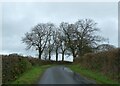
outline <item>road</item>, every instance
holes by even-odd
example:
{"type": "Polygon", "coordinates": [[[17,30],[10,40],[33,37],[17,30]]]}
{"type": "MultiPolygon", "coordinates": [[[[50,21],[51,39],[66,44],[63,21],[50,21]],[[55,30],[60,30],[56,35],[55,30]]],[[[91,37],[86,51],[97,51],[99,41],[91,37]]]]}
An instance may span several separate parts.
{"type": "Polygon", "coordinates": [[[95,81],[89,80],[87,78],[83,77],[78,74],[74,72],[68,68],[64,66],[53,66],[55,67],[48,68],[43,75],[38,83],[39,84],[95,84],[95,81]]]}

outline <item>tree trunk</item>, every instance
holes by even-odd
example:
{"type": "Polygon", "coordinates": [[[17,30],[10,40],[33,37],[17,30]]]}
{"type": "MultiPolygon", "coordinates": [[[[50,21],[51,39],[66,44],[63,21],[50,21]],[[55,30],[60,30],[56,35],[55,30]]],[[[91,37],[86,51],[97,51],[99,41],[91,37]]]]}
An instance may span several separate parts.
{"type": "Polygon", "coordinates": [[[39,58],[41,61],[41,50],[39,48],[39,58]]]}
{"type": "Polygon", "coordinates": [[[76,56],[74,51],[72,52],[73,54],[73,63],[75,60],[76,56]]]}
{"type": "Polygon", "coordinates": [[[58,61],[58,49],[56,49],[56,61],[58,61]]]}
{"type": "Polygon", "coordinates": [[[80,57],[83,55],[83,50],[82,46],[79,46],[79,51],[78,52],[80,53],[78,53],[80,57]]]}
{"type": "Polygon", "coordinates": [[[64,61],[64,50],[62,53],[62,61],[64,61]]]}
{"type": "Polygon", "coordinates": [[[49,60],[51,60],[51,52],[49,50],[49,60]]]}

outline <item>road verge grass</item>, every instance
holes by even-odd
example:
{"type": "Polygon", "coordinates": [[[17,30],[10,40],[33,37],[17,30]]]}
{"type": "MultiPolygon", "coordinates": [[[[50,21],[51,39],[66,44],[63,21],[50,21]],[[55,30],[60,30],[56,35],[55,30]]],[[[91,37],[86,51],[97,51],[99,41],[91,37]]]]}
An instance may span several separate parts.
{"type": "Polygon", "coordinates": [[[34,66],[28,71],[24,73],[16,80],[11,83],[12,84],[36,84],[36,83],[45,70],[51,66],[52,65],[46,65],[42,66],[34,66]]]}
{"type": "Polygon", "coordinates": [[[110,79],[104,75],[101,74],[101,73],[93,71],[89,69],[83,67],[79,65],[67,65],[70,69],[78,73],[83,76],[87,77],[87,78],[95,80],[97,84],[118,84],[118,82],[116,81],[114,81],[110,79]]]}
{"type": "MultiPolygon", "coordinates": [[[[79,65],[71,64],[73,65],[66,65],[66,67],[68,67],[75,72],[79,73],[81,76],[85,76],[87,78],[91,80],[95,80],[96,82],[96,84],[118,84],[117,81],[114,81],[105,76],[98,72],[93,71],[89,69],[87,69],[79,65]]],[[[41,66],[36,66],[32,67],[32,69],[22,74],[18,79],[11,83],[12,84],[37,84],[37,82],[40,78],[40,77],[46,69],[52,66],[56,66],[54,65],[45,65],[41,66]]]]}

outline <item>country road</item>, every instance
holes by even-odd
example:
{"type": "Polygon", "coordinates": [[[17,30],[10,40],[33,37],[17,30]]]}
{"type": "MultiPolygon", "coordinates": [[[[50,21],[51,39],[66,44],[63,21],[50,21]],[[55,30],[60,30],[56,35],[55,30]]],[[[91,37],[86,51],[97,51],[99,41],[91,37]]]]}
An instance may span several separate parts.
{"type": "Polygon", "coordinates": [[[71,70],[68,68],[64,66],[53,66],[55,67],[48,68],[43,75],[39,81],[38,84],[95,84],[95,81],[92,81],[86,78],[79,75],[80,74],[75,73],[71,70]]]}

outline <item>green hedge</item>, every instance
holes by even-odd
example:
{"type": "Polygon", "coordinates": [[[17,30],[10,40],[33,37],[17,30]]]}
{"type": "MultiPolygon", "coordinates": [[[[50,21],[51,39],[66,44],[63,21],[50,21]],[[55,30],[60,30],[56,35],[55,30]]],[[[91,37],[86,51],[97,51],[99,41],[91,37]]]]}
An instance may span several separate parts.
{"type": "Polygon", "coordinates": [[[6,83],[14,80],[18,78],[20,74],[21,74],[27,70],[29,70],[32,66],[30,62],[26,59],[22,57],[18,56],[19,57],[16,57],[12,56],[14,57],[10,56],[2,56],[2,83],[6,83]]]}
{"type": "Polygon", "coordinates": [[[79,60],[80,65],[82,65],[82,66],[90,69],[94,71],[98,71],[102,73],[102,74],[107,76],[114,80],[116,80],[120,81],[120,72],[119,74],[120,70],[119,72],[120,66],[120,49],[115,49],[113,50],[107,51],[95,53],[90,53],[86,54],[81,58],[79,60]]]}
{"type": "Polygon", "coordinates": [[[8,83],[15,80],[23,73],[28,70],[33,66],[39,66],[51,64],[71,64],[71,62],[64,62],[58,61],[60,62],[45,60],[41,60],[37,58],[35,58],[28,56],[25,57],[17,54],[12,54],[8,55],[2,55],[2,83],[5,84],[3,83],[8,83]]]}

